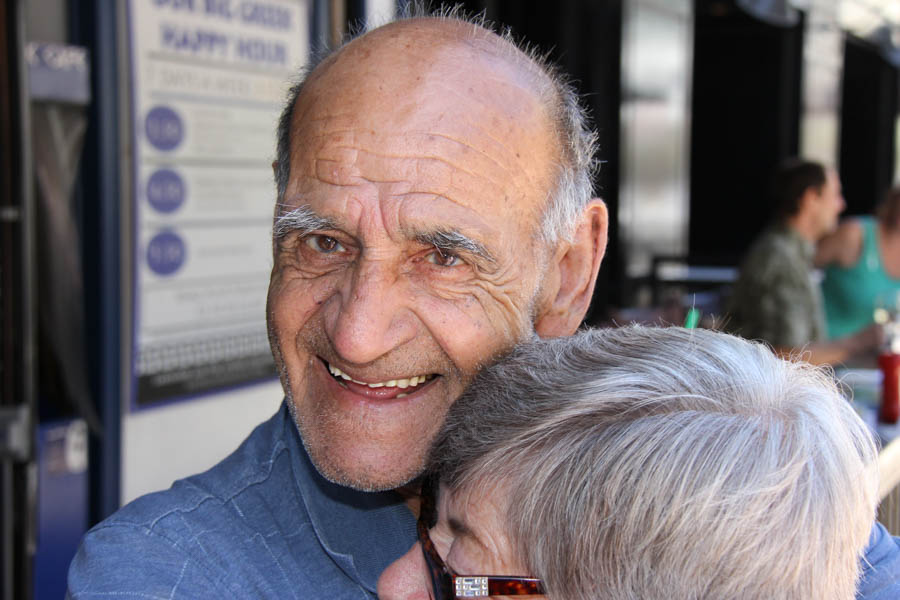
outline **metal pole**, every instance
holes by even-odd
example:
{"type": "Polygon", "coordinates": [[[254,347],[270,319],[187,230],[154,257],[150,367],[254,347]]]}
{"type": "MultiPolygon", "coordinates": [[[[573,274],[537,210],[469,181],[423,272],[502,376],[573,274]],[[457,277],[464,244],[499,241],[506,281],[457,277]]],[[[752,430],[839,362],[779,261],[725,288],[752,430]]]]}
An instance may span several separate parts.
{"type": "Polygon", "coordinates": [[[23,257],[22,284],[22,324],[23,368],[22,401],[29,416],[28,422],[29,454],[27,461],[17,467],[14,477],[23,487],[19,518],[24,520],[22,527],[22,538],[24,554],[21,558],[18,586],[18,598],[30,598],[32,594],[33,574],[33,560],[36,550],[37,475],[35,461],[35,426],[37,414],[37,298],[36,293],[37,261],[35,231],[36,209],[34,198],[34,185],[33,152],[31,140],[31,124],[30,95],[25,50],[26,39],[25,26],[25,0],[17,0],[17,60],[19,72],[20,132],[20,170],[22,197],[22,235],[23,257]]]}
{"type": "Polygon", "coordinates": [[[11,386],[12,397],[0,398],[0,403],[11,421],[4,424],[2,441],[11,445],[14,437],[20,438],[18,452],[3,452],[0,462],[0,485],[4,498],[0,512],[0,536],[2,540],[2,563],[0,567],[0,598],[7,599],[31,597],[32,561],[35,549],[35,511],[36,473],[32,461],[34,454],[34,418],[36,414],[36,345],[35,322],[36,318],[34,212],[29,100],[25,54],[24,0],[6,3],[4,21],[8,71],[6,75],[10,90],[9,103],[8,156],[10,167],[6,172],[11,180],[5,189],[12,195],[9,213],[2,217],[12,223],[11,231],[18,229],[18,259],[6,264],[14,272],[18,289],[6,290],[5,308],[15,311],[12,327],[18,331],[3,332],[14,337],[12,353],[6,360],[15,360],[15,364],[3,364],[4,368],[19,370],[12,376],[19,381],[11,386]]]}
{"type": "Polygon", "coordinates": [[[92,19],[88,26],[92,28],[91,52],[92,100],[90,117],[94,123],[91,187],[97,198],[98,213],[96,232],[98,236],[96,262],[99,266],[99,313],[94,313],[92,321],[98,324],[100,340],[94,351],[100,362],[98,382],[98,406],[103,426],[103,437],[92,445],[92,490],[91,499],[92,521],[98,521],[112,514],[120,505],[121,412],[125,381],[123,374],[131,372],[127,361],[131,353],[123,353],[122,288],[122,268],[128,259],[122,257],[122,239],[131,232],[122,215],[130,195],[121,178],[130,170],[120,135],[120,123],[127,112],[120,104],[120,91],[128,77],[121,77],[123,70],[127,73],[128,37],[119,38],[118,31],[127,31],[125,20],[125,1],[94,0],[91,4],[92,19]]]}
{"type": "Polygon", "coordinates": [[[336,48],[341,44],[344,35],[346,23],[346,13],[345,0],[330,0],[330,31],[329,48],[336,48]]]}

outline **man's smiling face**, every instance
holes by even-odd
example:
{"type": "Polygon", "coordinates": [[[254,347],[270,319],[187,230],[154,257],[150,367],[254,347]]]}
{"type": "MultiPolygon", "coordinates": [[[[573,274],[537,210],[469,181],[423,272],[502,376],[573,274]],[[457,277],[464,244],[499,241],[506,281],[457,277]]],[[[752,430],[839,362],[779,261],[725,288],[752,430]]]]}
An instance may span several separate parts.
{"type": "Polygon", "coordinates": [[[481,367],[533,332],[533,321],[550,299],[542,291],[542,268],[554,253],[539,242],[539,220],[556,175],[557,142],[544,108],[511,62],[477,51],[437,23],[409,22],[387,27],[354,42],[309,78],[294,110],[290,177],[276,227],[276,253],[268,300],[268,319],[274,354],[306,448],[320,472],[333,481],[361,489],[390,489],[406,483],[420,473],[426,451],[449,406],[481,367]]]}

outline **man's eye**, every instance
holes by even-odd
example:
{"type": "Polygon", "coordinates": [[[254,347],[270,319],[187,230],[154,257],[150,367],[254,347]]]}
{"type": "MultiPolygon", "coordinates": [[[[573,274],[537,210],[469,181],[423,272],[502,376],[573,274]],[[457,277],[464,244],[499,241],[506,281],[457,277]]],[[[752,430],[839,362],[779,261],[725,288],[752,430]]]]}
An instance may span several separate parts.
{"type": "Polygon", "coordinates": [[[333,237],[322,235],[311,235],[306,238],[305,242],[309,247],[318,252],[326,254],[330,254],[345,251],[345,249],[341,243],[333,237]]]}
{"type": "Polygon", "coordinates": [[[462,259],[454,254],[444,251],[438,248],[437,248],[426,256],[427,261],[433,264],[444,267],[451,267],[456,266],[462,263],[462,259]]]}

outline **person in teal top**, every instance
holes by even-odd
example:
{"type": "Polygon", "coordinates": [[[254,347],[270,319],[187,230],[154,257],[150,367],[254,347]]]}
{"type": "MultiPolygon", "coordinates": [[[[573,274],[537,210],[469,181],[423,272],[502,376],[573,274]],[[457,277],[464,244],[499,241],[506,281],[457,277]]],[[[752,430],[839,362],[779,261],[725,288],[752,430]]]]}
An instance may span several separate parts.
{"type": "Polygon", "coordinates": [[[840,338],[873,323],[876,309],[897,310],[900,297],[900,186],[890,191],[876,211],[877,218],[866,216],[849,219],[841,224],[835,232],[819,242],[815,263],[826,268],[822,284],[827,334],[829,338],[840,338]]]}

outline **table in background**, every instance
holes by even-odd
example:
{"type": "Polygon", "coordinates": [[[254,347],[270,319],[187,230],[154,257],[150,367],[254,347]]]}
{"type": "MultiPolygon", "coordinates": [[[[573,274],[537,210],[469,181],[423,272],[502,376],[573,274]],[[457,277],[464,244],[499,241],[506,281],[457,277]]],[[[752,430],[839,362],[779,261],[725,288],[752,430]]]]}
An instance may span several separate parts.
{"type": "Polygon", "coordinates": [[[879,500],[878,519],[884,524],[892,535],[900,535],[900,424],[890,424],[878,423],[877,417],[880,403],[882,375],[879,369],[852,368],[848,369],[838,369],[834,372],[857,412],[877,435],[882,445],[878,460],[879,478],[879,500]]]}
{"type": "Polygon", "coordinates": [[[852,400],[853,405],[857,412],[867,425],[874,431],[885,446],[895,439],[900,438],[900,424],[886,424],[878,422],[878,414],[881,398],[882,374],[879,369],[867,368],[837,368],[835,372],[836,379],[841,383],[846,395],[852,400]]]}

